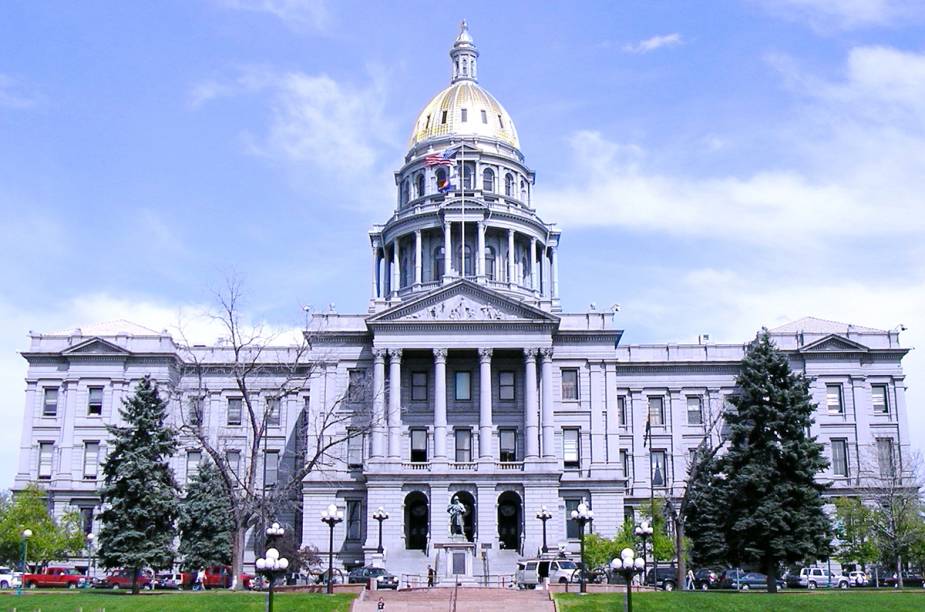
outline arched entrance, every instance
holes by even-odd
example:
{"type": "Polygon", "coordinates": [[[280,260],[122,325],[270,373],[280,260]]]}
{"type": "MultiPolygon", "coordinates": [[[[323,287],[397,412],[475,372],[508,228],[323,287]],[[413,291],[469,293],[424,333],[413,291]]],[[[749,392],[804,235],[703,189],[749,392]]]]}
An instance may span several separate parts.
{"type": "Polygon", "coordinates": [[[425,550],[429,531],[429,514],[428,499],[426,495],[419,491],[410,492],[405,498],[404,510],[405,548],[411,550],[425,550]]]}
{"type": "Polygon", "coordinates": [[[467,491],[459,491],[451,494],[450,501],[452,501],[453,496],[457,496],[462,503],[466,508],[466,512],[463,519],[464,533],[467,541],[471,542],[475,541],[476,527],[476,507],[475,500],[472,494],[467,491]]]}
{"type": "Polygon", "coordinates": [[[523,515],[521,497],[514,491],[505,491],[498,497],[498,511],[497,520],[499,541],[502,549],[520,550],[520,546],[523,522],[523,515]]]}

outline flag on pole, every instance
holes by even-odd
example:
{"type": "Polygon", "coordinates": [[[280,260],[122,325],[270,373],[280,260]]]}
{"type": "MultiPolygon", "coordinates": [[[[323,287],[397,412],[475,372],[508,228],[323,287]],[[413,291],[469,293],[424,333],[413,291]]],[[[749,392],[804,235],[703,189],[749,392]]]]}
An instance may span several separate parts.
{"type": "Polygon", "coordinates": [[[437,181],[438,191],[445,194],[455,190],[456,186],[453,184],[453,180],[456,176],[455,168],[450,166],[449,170],[442,179],[438,177],[437,181]]]}
{"type": "Polygon", "coordinates": [[[441,153],[436,153],[430,154],[425,157],[425,167],[440,166],[453,166],[453,159],[460,147],[453,148],[447,149],[441,153]]]}

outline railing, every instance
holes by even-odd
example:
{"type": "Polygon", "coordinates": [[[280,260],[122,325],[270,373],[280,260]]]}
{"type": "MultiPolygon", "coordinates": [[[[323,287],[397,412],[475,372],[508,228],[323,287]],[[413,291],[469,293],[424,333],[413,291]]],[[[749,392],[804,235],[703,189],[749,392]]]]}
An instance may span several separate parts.
{"type": "Polygon", "coordinates": [[[428,462],[402,462],[402,470],[419,471],[431,471],[431,464],[428,462]]]}
{"type": "Polygon", "coordinates": [[[459,471],[477,471],[478,466],[478,462],[450,462],[449,465],[451,469],[459,471]]]}
{"type": "Polygon", "coordinates": [[[496,468],[502,471],[523,471],[524,467],[524,462],[496,462],[496,468]]]}

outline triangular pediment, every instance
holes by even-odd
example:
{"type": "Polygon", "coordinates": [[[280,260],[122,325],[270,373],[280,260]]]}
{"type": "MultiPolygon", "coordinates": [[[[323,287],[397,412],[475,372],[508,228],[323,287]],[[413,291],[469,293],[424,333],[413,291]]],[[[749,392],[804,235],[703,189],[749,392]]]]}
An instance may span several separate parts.
{"type": "Polygon", "coordinates": [[[868,352],[870,348],[851,340],[834,334],[830,334],[805,346],[800,349],[800,353],[840,353],[849,352],[853,353],[862,352],[868,352]]]}
{"type": "Polygon", "coordinates": [[[61,352],[65,355],[129,355],[130,351],[100,338],[91,338],[61,352]]]}
{"type": "Polygon", "coordinates": [[[558,317],[542,310],[467,280],[462,279],[413,300],[386,310],[367,319],[368,324],[385,323],[417,323],[428,322],[451,323],[519,322],[545,323],[558,323],[558,317]]]}

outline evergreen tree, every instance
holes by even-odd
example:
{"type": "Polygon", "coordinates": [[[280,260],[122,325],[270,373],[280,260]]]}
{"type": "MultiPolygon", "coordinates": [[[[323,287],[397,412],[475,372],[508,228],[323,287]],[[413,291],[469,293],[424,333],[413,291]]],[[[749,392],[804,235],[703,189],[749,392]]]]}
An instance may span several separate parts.
{"type": "Polygon", "coordinates": [[[211,461],[201,463],[198,470],[189,483],[187,493],[180,505],[178,524],[180,540],[178,551],[183,558],[182,567],[188,571],[195,571],[204,567],[230,564],[232,551],[232,518],[227,496],[223,492],[223,485],[219,472],[211,461]]]}
{"type": "Polygon", "coordinates": [[[120,413],[125,426],[106,426],[111,438],[111,451],[103,467],[104,482],[100,490],[101,503],[105,509],[101,515],[102,525],[99,536],[99,559],[105,568],[119,567],[133,571],[133,594],[138,592],[138,575],[143,568],[159,569],[171,567],[173,562],[174,521],[177,515],[177,484],[167,461],[177,448],[175,431],[164,425],[168,409],[148,375],[139,382],[133,397],[124,400],[120,413]]]}
{"type": "Polygon", "coordinates": [[[829,554],[832,537],[831,523],[823,509],[822,493],[827,486],[816,481],[815,476],[829,464],[823,455],[823,447],[808,433],[815,409],[805,376],[792,373],[787,357],[774,346],[767,331],[763,330],[749,346],[737,378],[738,393],[729,400],[735,409],[725,414],[730,433],[728,451],[719,458],[713,491],[726,499],[716,505],[726,513],[722,517],[722,531],[728,547],[728,560],[736,564],[757,563],[768,576],[768,592],[776,592],[775,574],[781,562],[796,562],[813,557],[824,557],[829,554]]]}
{"type": "Polygon", "coordinates": [[[714,454],[702,445],[696,452],[690,469],[686,492],[687,502],[684,506],[684,515],[685,535],[691,540],[690,558],[695,565],[717,564],[725,563],[729,556],[729,552],[723,527],[726,514],[725,505],[727,501],[724,488],[725,483],[718,470],[718,462],[714,454]]]}

